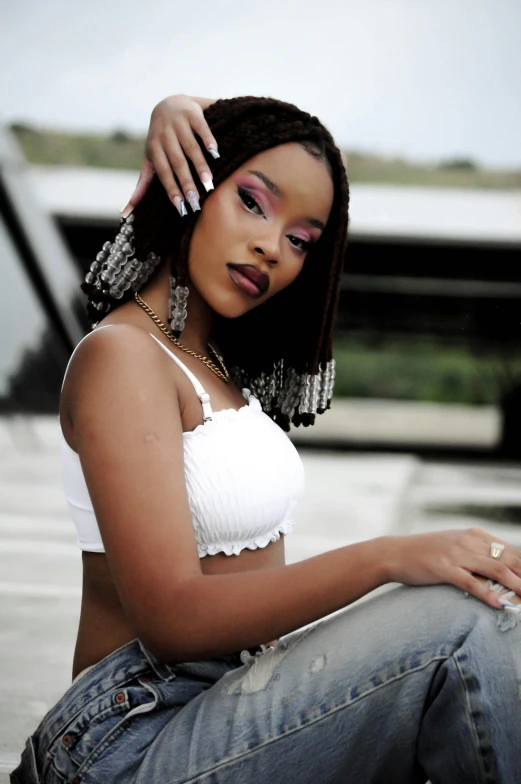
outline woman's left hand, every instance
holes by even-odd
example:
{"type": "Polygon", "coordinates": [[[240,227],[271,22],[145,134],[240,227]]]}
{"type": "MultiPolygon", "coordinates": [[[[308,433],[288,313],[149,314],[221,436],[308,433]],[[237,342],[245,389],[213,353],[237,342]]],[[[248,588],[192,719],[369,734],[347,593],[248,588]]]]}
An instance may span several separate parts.
{"type": "Polygon", "coordinates": [[[166,98],[156,105],[152,112],[139,179],[135,190],[128,203],[121,211],[123,217],[127,217],[144,195],[155,173],[157,174],[171,200],[181,214],[186,214],[186,204],[183,208],[184,196],[192,208],[198,203],[199,192],[193,180],[187,160],[189,158],[197,171],[200,179],[207,191],[213,188],[212,175],[194,133],[198,134],[206,148],[214,158],[219,157],[216,141],[204,117],[203,110],[213,103],[212,99],[196,98],[184,95],[174,95],[166,98]]]}

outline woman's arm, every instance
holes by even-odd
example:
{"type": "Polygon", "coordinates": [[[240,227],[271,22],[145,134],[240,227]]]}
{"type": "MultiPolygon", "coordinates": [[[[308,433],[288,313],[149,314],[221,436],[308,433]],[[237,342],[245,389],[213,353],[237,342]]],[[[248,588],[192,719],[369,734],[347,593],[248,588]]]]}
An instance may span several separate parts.
{"type": "Polygon", "coordinates": [[[127,217],[144,195],[156,172],[172,202],[179,209],[180,200],[190,191],[195,191],[199,195],[198,187],[194,182],[188,165],[187,158],[191,160],[203,185],[209,190],[212,183],[212,175],[193,132],[198,134],[205,148],[209,150],[213,157],[218,157],[217,143],[204,117],[203,113],[216,99],[200,98],[183,95],[174,95],[166,98],[156,105],[152,112],[139,179],[135,190],[126,206],[121,210],[123,217],[127,217]]]}
{"type": "Polygon", "coordinates": [[[384,537],[337,549],[292,565],[265,570],[222,575],[202,575],[184,479],[183,435],[179,407],[164,373],[169,359],[161,350],[151,351],[149,334],[135,326],[121,325],[92,334],[77,350],[70,367],[76,389],[73,419],[79,454],[112,573],[124,609],[138,637],[163,661],[195,660],[246,648],[289,632],[345,606],[384,583],[395,581],[423,584],[446,582],[462,587],[497,607],[497,598],[471,575],[472,571],[495,579],[517,592],[521,592],[521,561],[517,552],[507,547],[501,562],[480,554],[481,544],[487,554],[486,533],[454,531],[405,537],[384,537]]]}
{"type": "Polygon", "coordinates": [[[385,570],[386,543],[384,537],[343,547],[291,565],[270,569],[222,575],[202,575],[188,580],[176,587],[150,627],[151,636],[141,638],[162,661],[188,661],[201,659],[254,646],[266,640],[275,639],[346,606],[388,581],[385,570]],[[170,609],[179,606],[183,608],[180,617],[170,609]]]}

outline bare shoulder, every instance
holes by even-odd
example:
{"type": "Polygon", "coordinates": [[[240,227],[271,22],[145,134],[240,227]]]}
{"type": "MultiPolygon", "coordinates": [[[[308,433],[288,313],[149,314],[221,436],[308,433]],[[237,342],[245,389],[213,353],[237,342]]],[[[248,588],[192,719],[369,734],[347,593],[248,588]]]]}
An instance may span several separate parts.
{"type": "Polygon", "coordinates": [[[155,374],[165,367],[164,355],[150,335],[140,327],[126,323],[106,325],[95,329],[81,341],[75,350],[69,365],[64,386],[64,392],[75,393],[82,390],[87,393],[90,387],[99,379],[108,384],[112,381],[118,383],[118,375],[123,371],[126,378],[135,376],[136,380],[145,371],[155,374]]]}
{"type": "MultiPolygon", "coordinates": [[[[169,364],[165,362],[165,355],[147,332],[138,326],[127,323],[113,323],[95,329],[82,339],[74,351],[67,369],[60,398],[60,417],[61,427],[67,441],[77,452],[74,419],[77,406],[94,395],[96,384],[102,385],[108,393],[113,385],[117,386],[122,373],[129,384],[137,383],[144,372],[151,383],[159,383],[162,374],[164,388],[165,371],[170,371],[169,364]]],[[[175,378],[168,372],[170,393],[175,396],[177,392],[175,378]]]]}
{"type": "Polygon", "coordinates": [[[108,328],[96,329],[78,346],[71,361],[66,380],[70,387],[70,414],[79,451],[89,452],[92,439],[99,446],[114,450],[125,449],[131,439],[133,449],[146,446],[165,432],[171,448],[182,439],[182,428],[178,402],[169,377],[165,376],[165,355],[146,331],[131,324],[115,324],[108,328]]]}

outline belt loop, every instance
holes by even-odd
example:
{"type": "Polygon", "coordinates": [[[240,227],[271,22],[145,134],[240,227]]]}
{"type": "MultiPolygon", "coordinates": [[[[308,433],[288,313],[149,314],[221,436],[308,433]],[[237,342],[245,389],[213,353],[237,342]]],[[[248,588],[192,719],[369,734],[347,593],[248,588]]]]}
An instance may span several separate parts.
{"type": "Polygon", "coordinates": [[[267,652],[273,650],[275,646],[268,646],[264,644],[260,644],[251,648],[243,650],[239,653],[239,658],[243,664],[249,664],[257,658],[261,656],[267,652]]]}
{"type": "Polygon", "coordinates": [[[175,668],[167,664],[160,661],[156,656],[146,649],[142,642],[138,640],[140,647],[150,666],[157,676],[168,683],[176,677],[175,668]]]}

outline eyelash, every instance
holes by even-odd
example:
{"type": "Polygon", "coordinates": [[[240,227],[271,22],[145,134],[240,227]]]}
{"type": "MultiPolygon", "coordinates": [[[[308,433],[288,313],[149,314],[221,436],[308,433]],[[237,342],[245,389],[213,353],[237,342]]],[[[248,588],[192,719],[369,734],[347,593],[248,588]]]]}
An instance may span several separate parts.
{"type": "MultiPolygon", "coordinates": [[[[237,186],[239,196],[249,211],[253,212],[246,203],[247,198],[257,207],[260,209],[263,216],[262,209],[252,194],[241,186],[237,186]]],[[[289,237],[303,244],[300,247],[292,243],[295,250],[302,253],[307,252],[314,243],[310,241],[306,241],[293,235],[286,235],[289,237]]],[[[260,213],[252,213],[256,215],[260,213]]]]}

